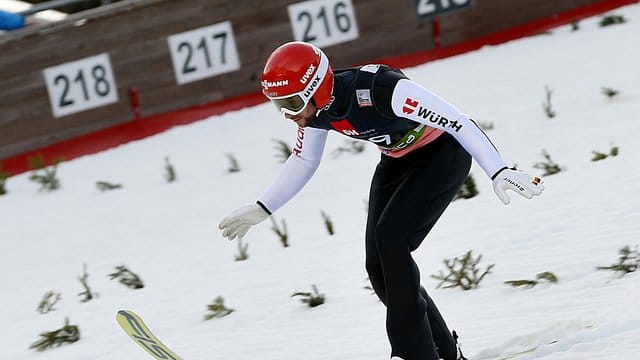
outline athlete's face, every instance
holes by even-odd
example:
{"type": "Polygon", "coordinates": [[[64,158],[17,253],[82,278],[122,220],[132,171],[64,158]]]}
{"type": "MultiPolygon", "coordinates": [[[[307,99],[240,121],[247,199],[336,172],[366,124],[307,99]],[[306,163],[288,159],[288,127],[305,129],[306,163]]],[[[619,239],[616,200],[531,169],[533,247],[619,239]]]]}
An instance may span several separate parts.
{"type": "Polygon", "coordinates": [[[317,107],[315,105],[313,101],[310,101],[301,113],[297,115],[284,114],[285,118],[289,119],[293,121],[300,127],[304,127],[308,126],[315,115],[317,111],[317,107]]]}

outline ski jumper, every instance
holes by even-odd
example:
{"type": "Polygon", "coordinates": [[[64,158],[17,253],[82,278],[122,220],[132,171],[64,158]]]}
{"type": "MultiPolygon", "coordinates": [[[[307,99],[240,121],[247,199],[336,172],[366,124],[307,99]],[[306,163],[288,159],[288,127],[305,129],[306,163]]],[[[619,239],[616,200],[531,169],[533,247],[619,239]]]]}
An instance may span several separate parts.
{"type": "Polygon", "coordinates": [[[456,360],[456,343],[434,303],[420,283],[419,269],[411,254],[421,243],[452,200],[469,173],[472,156],[491,178],[507,166],[494,146],[473,120],[428,90],[407,78],[401,71],[381,65],[366,65],[358,68],[335,71],[333,102],[319,111],[308,127],[298,129],[292,154],[283,166],[275,180],[259,198],[257,203],[271,215],[297,194],[314,174],[320,163],[328,131],[335,131],[352,138],[371,142],[377,145],[382,153],[371,183],[366,231],[366,269],[375,292],[387,309],[386,323],[392,354],[407,360],[456,360]]]}

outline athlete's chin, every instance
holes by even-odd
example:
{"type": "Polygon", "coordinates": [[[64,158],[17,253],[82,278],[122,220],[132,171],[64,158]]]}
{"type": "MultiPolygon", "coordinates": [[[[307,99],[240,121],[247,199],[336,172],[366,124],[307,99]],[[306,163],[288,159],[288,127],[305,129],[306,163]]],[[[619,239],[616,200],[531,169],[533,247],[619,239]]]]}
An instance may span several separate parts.
{"type": "Polygon", "coordinates": [[[294,120],[295,123],[298,127],[303,128],[308,127],[308,121],[305,119],[297,119],[299,120],[294,120]]]}

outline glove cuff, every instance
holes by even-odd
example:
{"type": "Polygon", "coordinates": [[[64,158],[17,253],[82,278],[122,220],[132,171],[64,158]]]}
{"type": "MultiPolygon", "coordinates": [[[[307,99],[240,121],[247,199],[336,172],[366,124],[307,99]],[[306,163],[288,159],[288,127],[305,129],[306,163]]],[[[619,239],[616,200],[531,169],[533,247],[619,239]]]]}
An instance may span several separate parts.
{"type": "Polygon", "coordinates": [[[508,168],[509,167],[505,166],[501,168],[492,176],[491,177],[492,182],[503,170],[508,169],[508,168]]]}
{"type": "Polygon", "coordinates": [[[270,216],[272,215],[272,212],[260,201],[256,201],[256,204],[259,206],[270,216]]]}

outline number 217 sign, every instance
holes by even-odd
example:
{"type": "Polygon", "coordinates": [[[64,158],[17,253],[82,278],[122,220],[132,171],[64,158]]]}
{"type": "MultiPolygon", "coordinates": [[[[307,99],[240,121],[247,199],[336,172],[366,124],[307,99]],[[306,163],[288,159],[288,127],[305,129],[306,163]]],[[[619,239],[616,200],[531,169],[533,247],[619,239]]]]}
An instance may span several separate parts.
{"type": "Polygon", "coordinates": [[[228,20],[220,23],[169,36],[168,40],[176,78],[179,85],[240,69],[240,62],[231,24],[228,20]]]}

